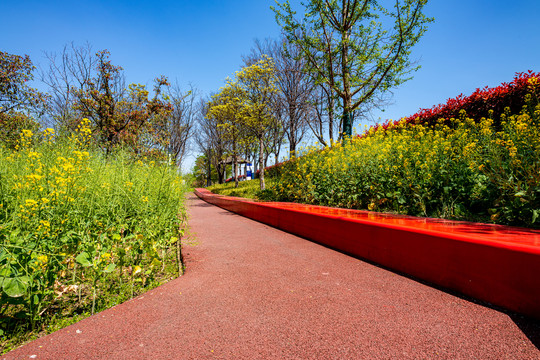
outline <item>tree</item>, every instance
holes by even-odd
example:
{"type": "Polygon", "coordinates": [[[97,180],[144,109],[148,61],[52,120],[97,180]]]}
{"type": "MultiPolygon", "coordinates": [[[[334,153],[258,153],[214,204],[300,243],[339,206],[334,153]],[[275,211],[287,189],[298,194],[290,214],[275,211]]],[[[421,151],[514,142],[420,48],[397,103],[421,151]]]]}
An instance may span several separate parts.
{"type": "Polygon", "coordinates": [[[341,100],[343,111],[343,132],[350,137],[352,133],[352,114],[357,108],[373,106],[378,93],[385,92],[409,80],[406,76],[417,69],[409,60],[411,50],[425,32],[427,23],[432,22],[422,12],[427,0],[396,0],[393,10],[386,9],[376,0],[307,0],[304,19],[300,20],[296,18],[288,0],[272,8],[289,41],[297,45],[308,64],[317,84],[327,84],[341,100]],[[394,26],[384,27],[392,22],[394,26]]]}
{"type": "Polygon", "coordinates": [[[207,161],[208,171],[207,186],[210,186],[212,180],[210,176],[211,172],[211,167],[213,166],[217,173],[218,183],[222,184],[224,180],[225,165],[221,162],[225,156],[227,144],[225,140],[224,131],[215,117],[211,116],[207,116],[209,108],[211,104],[211,100],[207,98],[201,98],[199,102],[200,106],[196,118],[197,131],[195,133],[195,141],[199,148],[205,155],[207,161]]]}
{"type": "Polygon", "coordinates": [[[48,60],[48,66],[45,70],[40,68],[40,77],[42,82],[48,86],[50,95],[49,100],[48,113],[60,129],[70,131],[75,129],[81,117],[79,113],[76,109],[76,100],[74,89],[81,91],[85,90],[87,85],[95,74],[95,70],[98,59],[92,51],[91,45],[88,43],[82,46],[77,46],[73,43],[64,46],[62,53],[59,55],[55,53],[45,53],[45,56],[48,60]]]}
{"type": "Polygon", "coordinates": [[[193,132],[195,124],[195,117],[198,111],[196,102],[197,92],[193,87],[184,92],[176,82],[173,86],[169,87],[167,94],[167,98],[171,105],[171,111],[166,114],[166,132],[168,136],[167,150],[174,160],[180,166],[189,150],[189,145],[193,132]]]}
{"type": "Polygon", "coordinates": [[[312,106],[310,119],[308,121],[308,125],[319,142],[324,146],[331,146],[335,141],[337,135],[337,141],[341,140],[343,125],[343,119],[336,119],[336,115],[339,103],[332,88],[323,83],[320,83],[312,94],[311,102],[312,106]],[[328,131],[328,139],[325,135],[325,131],[328,131]]]}
{"type": "Polygon", "coordinates": [[[45,107],[47,96],[30,87],[26,84],[33,79],[33,70],[35,69],[28,55],[23,56],[15,55],[0,51],[0,141],[11,147],[15,147],[19,138],[20,134],[23,129],[33,131],[37,130],[39,126],[30,113],[41,113],[45,107]]]}
{"type": "MultiPolygon", "coordinates": [[[[288,139],[290,156],[294,156],[296,148],[303,138],[306,132],[308,123],[308,116],[310,112],[311,106],[310,102],[314,88],[314,85],[308,72],[306,60],[300,56],[300,49],[295,44],[288,42],[286,38],[282,38],[279,40],[268,40],[262,41],[256,40],[250,55],[244,57],[245,64],[249,66],[258,61],[265,55],[273,59],[276,75],[276,85],[279,90],[276,94],[274,102],[274,108],[278,119],[282,125],[281,128],[285,133],[288,139]]],[[[273,143],[277,145],[281,142],[281,139],[274,139],[273,143]]],[[[277,153],[279,156],[279,148],[277,148],[277,153]]]]}
{"type": "Polygon", "coordinates": [[[206,181],[207,186],[212,185],[208,183],[208,179],[211,179],[212,177],[211,167],[208,167],[209,161],[206,155],[199,155],[196,159],[192,171],[193,177],[194,175],[195,182],[192,186],[199,187],[204,186],[206,181]]]}
{"type": "Polygon", "coordinates": [[[27,83],[33,79],[33,71],[35,67],[30,59],[28,55],[22,56],[10,54],[6,52],[0,51],[0,113],[6,113],[12,111],[34,110],[43,106],[45,102],[45,96],[33,88],[29,87],[27,83]]]}
{"type": "Polygon", "coordinates": [[[207,115],[216,119],[219,127],[223,130],[222,134],[226,140],[230,141],[231,147],[231,156],[233,164],[233,174],[235,181],[235,187],[238,187],[238,156],[242,146],[249,141],[248,137],[245,130],[246,116],[246,107],[243,90],[237,82],[227,79],[226,85],[220,89],[220,92],[213,96],[207,115]]]}
{"type": "Polygon", "coordinates": [[[126,89],[124,85],[124,79],[121,67],[112,65],[109,59],[109,52],[105,50],[96,53],[96,75],[85,82],[81,88],[72,87],[71,91],[74,95],[76,100],[74,105],[81,115],[89,118],[92,122],[94,129],[108,154],[115,145],[122,143],[131,146],[136,152],[140,151],[139,146],[144,142],[149,149],[160,146],[164,134],[156,133],[156,129],[163,128],[163,124],[153,124],[152,122],[164,121],[163,114],[170,111],[170,104],[160,98],[162,87],[170,85],[164,76],[155,79],[154,96],[151,100],[149,94],[144,85],[132,84],[126,89]],[[142,135],[148,135],[145,139],[142,135]]]}
{"type": "Polygon", "coordinates": [[[235,75],[246,100],[245,104],[247,117],[245,117],[246,127],[253,137],[258,142],[259,150],[259,169],[260,189],[265,190],[264,166],[265,138],[270,130],[279,125],[273,112],[271,105],[274,97],[277,92],[275,69],[272,59],[264,55],[261,60],[250,66],[245,67],[235,75]]]}

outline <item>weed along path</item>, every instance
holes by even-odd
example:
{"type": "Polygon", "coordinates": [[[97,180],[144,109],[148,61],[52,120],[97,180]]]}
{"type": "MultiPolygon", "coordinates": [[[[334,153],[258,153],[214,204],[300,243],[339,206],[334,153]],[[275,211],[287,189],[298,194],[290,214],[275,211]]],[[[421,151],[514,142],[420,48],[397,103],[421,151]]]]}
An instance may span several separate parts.
{"type": "Polygon", "coordinates": [[[0,357],[8,359],[353,359],[540,359],[540,328],[537,322],[491,309],[284,232],[234,214],[189,195],[191,239],[196,245],[184,248],[187,271],[185,275],[124,304],[112,308],[0,357]]]}

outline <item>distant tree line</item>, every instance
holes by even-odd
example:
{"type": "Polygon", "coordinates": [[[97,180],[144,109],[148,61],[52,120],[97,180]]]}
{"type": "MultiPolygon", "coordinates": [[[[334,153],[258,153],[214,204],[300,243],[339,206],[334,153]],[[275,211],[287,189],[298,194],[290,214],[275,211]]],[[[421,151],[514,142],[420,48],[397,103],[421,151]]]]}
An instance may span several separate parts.
{"type": "Polygon", "coordinates": [[[55,127],[57,134],[68,134],[76,129],[84,118],[89,118],[94,142],[108,154],[118,147],[126,148],[138,156],[149,156],[181,165],[189,150],[189,140],[193,133],[197,108],[197,92],[193,87],[183,91],[177,83],[173,84],[164,76],[156,77],[151,94],[146,85],[136,84],[126,85],[123,68],[111,63],[109,52],[105,50],[94,52],[89,44],[83,46],[65,45],[61,54],[46,53],[47,64],[38,70],[27,55],[21,56],[0,51],[0,141],[9,146],[15,143],[22,129],[36,129],[41,126],[55,127]],[[28,81],[41,80],[46,90],[41,92],[29,86],[28,81]]]}
{"type": "Polygon", "coordinates": [[[281,39],[256,40],[249,54],[243,57],[243,66],[233,79],[227,79],[223,88],[208,98],[201,100],[197,123],[196,142],[202,154],[197,160],[195,169],[200,185],[215,181],[222,183],[225,179],[225,159],[232,159],[232,174],[238,185],[237,158],[244,158],[254,162],[260,173],[261,189],[264,189],[264,170],[271,155],[278,161],[283,145],[289,143],[289,157],[294,157],[301,141],[310,135],[326,148],[351,136],[353,124],[368,115],[370,111],[387,105],[393,89],[411,78],[411,74],[420,67],[410,60],[411,50],[425,32],[431,19],[422,14],[428,0],[396,0],[392,7],[383,7],[379,0],[310,0],[305,2],[304,16],[299,18],[287,0],[272,8],[282,29],[281,39]]]}

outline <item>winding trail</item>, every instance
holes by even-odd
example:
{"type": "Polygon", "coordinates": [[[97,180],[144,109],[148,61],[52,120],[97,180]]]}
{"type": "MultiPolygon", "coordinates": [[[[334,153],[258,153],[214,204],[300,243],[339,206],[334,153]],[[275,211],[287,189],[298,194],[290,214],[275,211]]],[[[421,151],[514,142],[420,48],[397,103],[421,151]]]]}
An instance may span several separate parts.
{"type": "Polygon", "coordinates": [[[191,215],[190,224],[194,245],[184,248],[187,271],[185,275],[145,294],[22,347],[1,357],[7,359],[434,359],[540,359],[540,323],[504,313],[453,295],[392,272],[215,207],[189,194],[187,202],[191,215]]]}

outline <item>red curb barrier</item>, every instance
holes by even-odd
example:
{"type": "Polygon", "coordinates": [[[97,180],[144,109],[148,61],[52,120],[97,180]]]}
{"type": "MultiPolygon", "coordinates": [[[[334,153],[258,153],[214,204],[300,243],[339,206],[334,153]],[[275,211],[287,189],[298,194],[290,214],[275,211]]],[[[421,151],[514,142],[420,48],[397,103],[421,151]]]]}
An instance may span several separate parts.
{"type": "Polygon", "coordinates": [[[202,200],[238,214],[275,227],[346,253],[368,260],[392,269],[512,311],[540,319],[540,231],[522,228],[406,216],[292,203],[260,202],[247,199],[217,195],[205,189],[197,188],[194,193],[202,200]]]}

